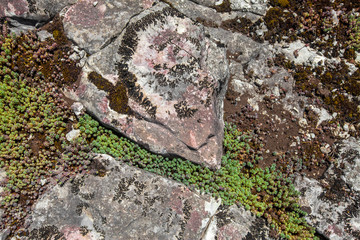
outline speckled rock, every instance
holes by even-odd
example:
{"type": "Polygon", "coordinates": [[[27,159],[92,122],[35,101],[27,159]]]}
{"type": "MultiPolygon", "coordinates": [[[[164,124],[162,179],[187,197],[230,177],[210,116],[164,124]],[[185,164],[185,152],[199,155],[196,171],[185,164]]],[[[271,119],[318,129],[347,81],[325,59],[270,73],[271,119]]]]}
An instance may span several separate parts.
{"type": "Polygon", "coordinates": [[[11,32],[17,35],[21,33],[26,31],[33,30],[37,27],[46,23],[47,22],[64,8],[69,5],[74,4],[77,0],[16,0],[0,0],[0,19],[5,17],[11,26],[11,32]]]}
{"type": "Polygon", "coordinates": [[[183,185],[168,179],[125,165],[106,155],[99,155],[95,158],[98,166],[102,169],[101,176],[90,175],[82,178],[76,178],[72,183],[68,182],[63,187],[57,186],[41,198],[37,203],[31,216],[26,222],[30,236],[26,239],[54,239],[59,236],[63,239],[91,239],[95,240],[106,239],[112,240],[123,239],[200,239],[209,221],[216,211],[220,203],[212,198],[192,192],[183,185]]]}
{"type": "Polygon", "coordinates": [[[203,27],[167,5],[161,3],[143,12],[132,19],[119,37],[106,48],[89,57],[88,66],[83,69],[81,84],[75,92],[69,92],[68,96],[81,103],[101,121],[124,134],[128,137],[156,153],[180,156],[197,163],[202,163],[213,168],[219,167],[222,153],[223,130],[222,107],[229,73],[224,46],[218,44],[206,36],[203,27]]]}
{"type": "Polygon", "coordinates": [[[26,0],[0,0],[0,18],[5,17],[12,17],[23,18],[23,20],[41,20],[46,21],[53,17],[58,13],[64,8],[77,2],[79,0],[30,0],[32,1],[26,0]]]}
{"type": "MultiPolygon", "coordinates": [[[[315,227],[319,233],[328,238],[334,240],[344,240],[342,239],[352,240],[359,239],[360,235],[360,210],[358,194],[351,193],[346,196],[337,190],[332,190],[332,188],[336,188],[341,184],[339,179],[333,171],[333,168],[330,168],[327,174],[326,181],[328,181],[332,178],[328,176],[331,174],[336,182],[333,186],[329,186],[328,183],[321,183],[316,180],[305,177],[298,176],[295,182],[295,186],[301,193],[300,203],[304,210],[309,213],[306,218],[309,224],[315,227]],[[337,191],[332,194],[331,191],[337,191]]],[[[344,191],[350,192],[345,189],[344,191]]],[[[344,186],[340,187],[344,189],[344,186]]]]}
{"type": "Polygon", "coordinates": [[[360,174],[359,176],[360,168],[360,140],[356,140],[355,138],[349,138],[343,142],[342,147],[340,151],[341,158],[341,162],[338,164],[344,164],[344,171],[343,180],[352,187],[352,189],[356,191],[360,191],[360,174]]]}
{"type": "Polygon", "coordinates": [[[100,0],[83,0],[76,3],[62,12],[64,28],[68,38],[75,42],[79,47],[92,54],[107,46],[117,36],[123,31],[126,25],[132,17],[137,15],[157,2],[157,0],[114,0],[110,1],[100,0]]]}
{"type": "Polygon", "coordinates": [[[250,240],[265,239],[269,240],[274,239],[269,236],[269,230],[264,219],[258,218],[249,211],[248,211],[243,207],[231,206],[227,206],[221,205],[210,223],[204,236],[203,240],[212,240],[216,239],[221,240],[250,240]]]}

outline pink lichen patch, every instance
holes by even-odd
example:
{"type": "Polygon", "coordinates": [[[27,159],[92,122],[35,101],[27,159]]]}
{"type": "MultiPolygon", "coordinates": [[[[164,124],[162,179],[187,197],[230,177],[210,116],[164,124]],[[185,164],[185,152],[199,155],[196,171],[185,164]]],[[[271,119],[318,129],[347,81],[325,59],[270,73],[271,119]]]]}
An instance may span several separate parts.
{"type": "Polygon", "coordinates": [[[85,234],[84,233],[79,227],[64,227],[61,232],[64,234],[64,238],[67,240],[96,240],[92,238],[89,233],[85,234]]]}
{"type": "Polygon", "coordinates": [[[152,7],[152,6],[155,1],[153,0],[143,0],[141,4],[143,5],[141,6],[145,9],[149,9],[148,8],[152,7]]]}
{"type": "Polygon", "coordinates": [[[64,17],[64,22],[68,22],[73,24],[78,25],[85,27],[92,27],[96,25],[101,21],[103,20],[105,12],[106,12],[106,4],[105,6],[102,2],[96,3],[98,1],[88,0],[82,0],[77,3],[71,7],[69,9],[66,13],[64,17]]]}
{"type": "Polygon", "coordinates": [[[170,208],[180,215],[183,214],[183,210],[182,210],[184,206],[183,201],[187,198],[188,198],[193,195],[192,194],[190,190],[186,188],[182,187],[177,187],[172,191],[171,196],[169,202],[170,208]]]}
{"type": "Polygon", "coordinates": [[[108,112],[109,106],[109,101],[107,97],[103,97],[97,104],[97,107],[101,113],[106,114],[108,112]]]}
{"type": "Polygon", "coordinates": [[[102,120],[102,122],[104,122],[106,124],[110,124],[111,122],[108,118],[104,117],[102,120]]]}
{"type": "Polygon", "coordinates": [[[333,225],[329,225],[326,231],[328,235],[330,235],[334,234],[338,236],[342,236],[343,234],[342,229],[337,226],[336,224],[331,224],[333,225]]]}
{"type": "Polygon", "coordinates": [[[235,226],[231,224],[227,224],[229,225],[225,225],[218,230],[218,234],[217,239],[220,240],[239,240],[243,238],[242,234],[241,234],[235,226]]]}
{"type": "Polygon", "coordinates": [[[2,0],[0,6],[0,18],[7,16],[17,16],[22,15],[28,12],[29,12],[28,3],[26,0],[2,0]]]}
{"type": "Polygon", "coordinates": [[[75,94],[81,98],[82,96],[83,98],[85,94],[87,89],[87,85],[85,84],[80,84],[82,85],[78,85],[80,86],[76,89],[75,94]]]}
{"type": "Polygon", "coordinates": [[[201,213],[198,211],[192,211],[191,214],[191,216],[187,224],[187,229],[191,231],[196,233],[197,232],[201,229],[202,223],[203,218],[205,217],[204,214],[205,213],[201,213]]]}

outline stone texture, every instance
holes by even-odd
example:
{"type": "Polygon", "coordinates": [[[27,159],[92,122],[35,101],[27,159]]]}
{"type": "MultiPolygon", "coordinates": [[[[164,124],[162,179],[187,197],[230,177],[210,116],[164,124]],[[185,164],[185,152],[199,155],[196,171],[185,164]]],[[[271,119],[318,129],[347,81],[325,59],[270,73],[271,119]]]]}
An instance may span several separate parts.
{"type": "Polygon", "coordinates": [[[269,236],[269,230],[264,219],[258,218],[249,211],[246,211],[244,207],[231,206],[227,206],[221,205],[209,225],[205,234],[203,240],[212,240],[216,239],[221,240],[242,240],[265,239],[269,240],[274,239],[269,236]]]}
{"type": "Polygon", "coordinates": [[[343,180],[352,187],[352,189],[356,191],[360,191],[360,177],[359,173],[360,171],[360,141],[355,139],[356,138],[349,138],[343,142],[342,147],[340,151],[341,160],[338,164],[344,164],[344,171],[343,180]]]}
{"type": "Polygon", "coordinates": [[[125,1],[115,0],[110,1],[100,0],[84,0],[78,2],[67,9],[63,14],[64,20],[63,18],[64,29],[69,39],[73,40],[81,48],[92,54],[103,48],[107,45],[117,36],[122,32],[126,25],[132,17],[138,15],[139,13],[152,6],[158,0],[129,0],[125,1]]]}
{"type": "Polygon", "coordinates": [[[228,67],[224,48],[205,36],[203,27],[165,4],[160,3],[133,18],[118,38],[106,48],[90,56],[87,67],[83,69],[81,84],[76,91],[68,94],[72,98],[83,103],[85,107],[101,121],[151,150],[157,153],[180,156],[197,163],[203,163],[214,168],[219,167],[222,151],[223,128],[222,107],[228,79],[228,67]]]}
{"type": "Polygon", "coordinates": [[[97,155],[94,161],[106,171],[105,176],[89,176],[76,178],[72,183],[68,182],[63,187],[57,186],[41,198],[35,206],[32,216],[26,222],[30,233],[28,239],[54,239],[59,236],[63,239],[112,239],[200,239],[210,219],[215,213],[220,203],[209,197],[192,192],[183,185],[168,179],[125,165],[106,155],[97,155]]]}

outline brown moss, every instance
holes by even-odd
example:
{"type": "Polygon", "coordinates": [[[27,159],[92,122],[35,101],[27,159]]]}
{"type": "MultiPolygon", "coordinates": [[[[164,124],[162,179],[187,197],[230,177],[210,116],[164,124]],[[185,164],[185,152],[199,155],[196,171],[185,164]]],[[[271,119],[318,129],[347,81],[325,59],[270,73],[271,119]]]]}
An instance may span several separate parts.
{"type": "Polygon", "coordinates": [[[287,0],[271,0],[270,3],[271,5],[275,6],[279,6],[285,8],[283,7],[288,7],[289,5],[289,1],[287,0]]]}
{"type": "Polygon", "coordinates": [[[249,28],[251,27],[252,23],[250,20],[242,17],[237,17],[237,18],[224,21],[225,22],[222,22],[220,27],[225,28],[223,29],[229,30],[233,32],[240,32],[246,34],[249,32],[249,28]]]}
{"type": "Polygon", "coordinates": [[[93,71],[94,72],[89,73],[88,78],[98,89],[103,90],[107,92],[110,92],[114,87],[114,85],[112,84],[101,76],[101,75],[93,71]]]}
{"type": "Polygon", "coordinates": [[[229,0],[223,0],[222,4],[218,5],[215,5],[214,8],[215,8],[217,12],[231,12],[231,4],[229,0]]]}
{"type": "Polygon", "coordinates": [[[105,79],[99,74],[95,72],[91,72],[88,76],[89,79],[98,89],[103,90],[109,93],[109,96],[108,96],[110,108],[119,113],[124,114],[131,114],[131,110],[129,106],[128,105],[128,100],[127,89],[124,83],[120,81],[115,85],[115,86],[105,79]]]}
{"type": "Polygon", "coordinates": [[[356,58],[356,54],[354,49],[353,48],[349,48],[345,50],[344,54],[344,58],[348,60],[352,60],[356,58]]]}

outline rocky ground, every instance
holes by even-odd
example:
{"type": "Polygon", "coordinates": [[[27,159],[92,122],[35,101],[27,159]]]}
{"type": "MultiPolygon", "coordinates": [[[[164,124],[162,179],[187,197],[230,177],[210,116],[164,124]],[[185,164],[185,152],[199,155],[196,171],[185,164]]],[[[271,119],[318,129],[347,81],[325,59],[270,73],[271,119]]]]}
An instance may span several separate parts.
{"type": "Polygon", "coordinates": [[[0,184],[2,201],[0,239],[226,239],[360,239],[359,178],[360,164],[360,4],[355,1],[235,0],[138,0],[134,1],[53,0],[17,1],[0,0],[1,33],[1,121],[0,184]],[[6,35],[13,32],[18,38],[6,35]]]}

